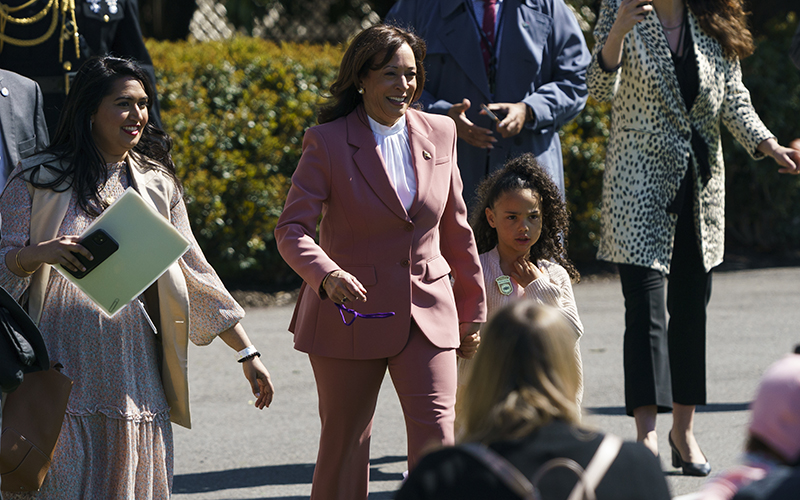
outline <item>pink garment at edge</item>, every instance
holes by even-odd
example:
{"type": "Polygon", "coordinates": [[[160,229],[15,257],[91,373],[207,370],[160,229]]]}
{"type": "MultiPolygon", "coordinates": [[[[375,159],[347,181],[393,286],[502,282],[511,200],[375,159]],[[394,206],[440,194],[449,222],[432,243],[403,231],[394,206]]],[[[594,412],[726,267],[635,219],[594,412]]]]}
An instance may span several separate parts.
{"type": "Polygon", "coordinates": [[[752,417],[749,431],[785,459],[788,464],[795,464],[800,458],[800,355],[792,354],[774,363],[765,371],[758,388],[756,398],[751,405],[752,417]]]}

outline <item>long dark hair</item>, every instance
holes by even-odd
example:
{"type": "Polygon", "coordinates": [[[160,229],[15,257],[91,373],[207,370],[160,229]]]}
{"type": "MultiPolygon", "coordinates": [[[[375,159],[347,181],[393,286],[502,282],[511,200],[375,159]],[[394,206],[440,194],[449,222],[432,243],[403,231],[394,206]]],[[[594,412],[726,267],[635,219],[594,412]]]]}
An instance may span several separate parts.
{"type": "Polygon", "coordinates": [[[747,14],[744,10],[741,0],[687,0],[688,7],[696,17],[701,28],[720,43],[726,56],[742,59],[752,54],[755,48],[753,38],[747,26],[747,14]]]}
{"type": "Polygon", "coordinates": [[[529,260],[534,263],[540,260],[553,260],[564,268],[573,280],[578,281],[580,276],[577,270],[566,256],[565,242],[568,236],[569,220],[568,213],[559,190],[531,153],[525,153],[519,157],[509,160],[502,169],[494,173],[481,183],[477,190],[478,202],[471,216],[471,224],[475,237],[479,253],[486,253],[498,245],[498,238],[496,229],[490,226],[485,215],[486,208],[493,208],[496,201],[505,193],[525,189],[530,189],[539,195],[542,214],[542,229],[540,237],[530,250],[529,260]]]}
{"type": "MultiPolygon", "coordinates": [[[[23,173],[35,188],[63,190],[71,187],[76,191],[80,208],[86,213],[94,216],[98,215],[97,207],[105,208],[107,203],[98,196],[99,189],[107,180],[108,172],[102,154],[93,140],[90,123],[102,100],[109,94],[118,78],[129,77],[135,79],[141,83],[148,97],[148,111],[151,111],[156,94],[152,85],[146,74],[134,60],[109,56],[100,56],[88,59],[77,72],[60,115],[58,125],[50,146],[44,152],[55,156],[61,163],[61,168],[56,170],[46,165],[35,166],[23,173]],[[49,168],[55,175],[54,181],[38,182],[36,172],[29,172],[40,168],[49,168]]],[[[132,150],[152,161],[141,162],[141,166],[147,169],[159,169],[173,179],[177,188],[181,188],[170,153],[172,142],[169,136],[148,120],[138,144],[132,150]]]]}
{"type": "Polygon", "coordinates": [[[426,52],[425,42],[413,33],[391,25],[379,24],[363,30],[353,40],[343,56],[336,81],[330,87],[330,103],[322,106],[318,114],[318,120],[320,124],[329,122],[349,114],[364,100],[358,92],[361,79],[366,76],[369,70],[377,70],[385,66],[403,44],[409,44],[415,57],[417,86],[411,102],[416,101],[421,96],[425,81],[425,73],[423,63],[426,52]],[[379,55],[383,56],[381,60],[376,60],[379,55]]]}

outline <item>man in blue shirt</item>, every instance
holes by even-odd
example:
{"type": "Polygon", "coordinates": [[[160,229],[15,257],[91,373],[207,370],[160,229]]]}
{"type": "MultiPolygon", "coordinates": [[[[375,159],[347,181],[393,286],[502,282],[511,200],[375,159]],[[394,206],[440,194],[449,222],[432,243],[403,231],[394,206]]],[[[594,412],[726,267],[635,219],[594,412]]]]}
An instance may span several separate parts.
{"type": "Polygon", "coordinates": [[[420,101],[426,111],[449,115],[455,120],[458,132],[458,162],[464,184],[464,197],[468,204],[474,204],[475,188],[488,174],[500,168],[506,160],[531,151],[564,193],[563,159],[558,134],[559,128],[578,114],[584,107],[587,97],[585,73],[591,57],[575,15],[562,0],[399,0],[387,15],[386,22],[412,29],[427,42],[425,90],[420,101]],[[500,118],[496,123],[480,108],[484,104],[500,118]]]}

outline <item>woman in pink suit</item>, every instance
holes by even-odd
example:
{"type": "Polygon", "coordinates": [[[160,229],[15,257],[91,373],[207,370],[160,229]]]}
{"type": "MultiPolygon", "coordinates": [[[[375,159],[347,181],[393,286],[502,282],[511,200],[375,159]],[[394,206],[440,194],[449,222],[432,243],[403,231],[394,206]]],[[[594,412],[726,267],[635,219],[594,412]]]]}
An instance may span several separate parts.
{"type": "Polygon", "coordinates": [[[317,385],[321,423],[320,444],[311,495],[311,499],[367,499],[371,426],[379,389],[388,367],[406,418],[409,469],[413,467],[431,446],[452,444],[456,385],[456,354],[471,358],[479,343],[478,326],[486,317],[483,281],[475,242],[468,224],[456,154],[456,129],[451,119],[408,108],[421,95],[424,82],[424,41],[396,27],[377,25],[359,33],[345,53],[336,82],[331,87],[331,103],[320,111],[319,124],[305,133],[302,156],[275,233],[281,255],[304,280],[290,328],[295,337],[295,348],[309,354],[317,385]],[[358,315],[343,310],[351,305],[358,315]],[[319,220],[319,240],[315,239],[319,220]]]}

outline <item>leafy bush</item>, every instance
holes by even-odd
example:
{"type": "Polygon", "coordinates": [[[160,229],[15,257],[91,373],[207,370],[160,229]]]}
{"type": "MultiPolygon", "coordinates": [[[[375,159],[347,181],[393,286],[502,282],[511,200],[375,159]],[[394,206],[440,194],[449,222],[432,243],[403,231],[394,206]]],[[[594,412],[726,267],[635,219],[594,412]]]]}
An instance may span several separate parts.
{"type": "Polygon", "coordinates": [[[606,147],[609,131],[608,115],[610,108],[609,103],[598,103],[590,98],[583,112],[574,120],[563,127],[560,132],[565,174],[565,188],[568,208],[571,214],[571,222],[568,251],[571,259],[577,262],[582,262],[594,260],[600,237],[600,206],[606,147]]]}
{"type": "Polygon", "coordinates": [[[316,106],[335,76],[341,55],[340,49],[327,46],[281,45],[257,39],[241,37],[222,42],[147,42],[157,72],[164,126],[174,140],[173,156],[185,188],[188,213],[197,239],[212,264],[227,282],[245,286],[253,284],[278,286],[298,279],[278,255],[273,235],[290,183],[290,178],[300,157],[303,132],[316,123],[316,106]]]}
{"type": "MultiPolygon", "coordinates": [[[[722,139],[726,165],[727,213],[726,228],[729,244],[765,251],[786,251],[800,244],[800,181],[798,177],[777,174],[777,166],[770,158],[756,163],[726,130],[722,139]]],[[[750,91],[754,106],[763,121],[783,146],[800,135],[800,74],[789,58],[788,53],[792,36],[797,26],[797,17],[795,12],[772,20],[764,28],[765,33],[757,39],[756,53],[742,61],[743,81],[750,91]]]]}

